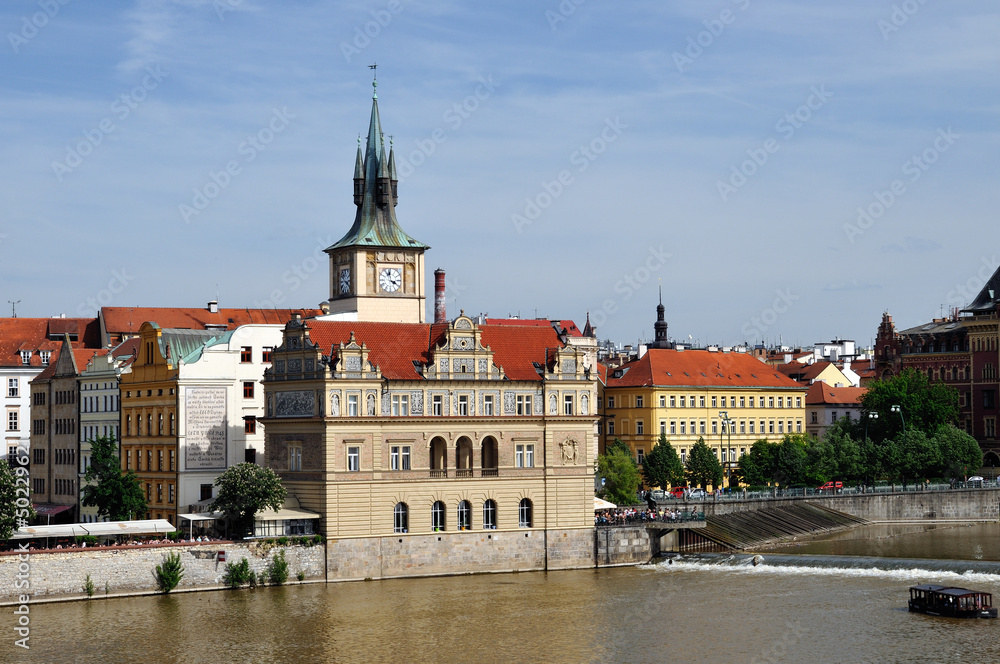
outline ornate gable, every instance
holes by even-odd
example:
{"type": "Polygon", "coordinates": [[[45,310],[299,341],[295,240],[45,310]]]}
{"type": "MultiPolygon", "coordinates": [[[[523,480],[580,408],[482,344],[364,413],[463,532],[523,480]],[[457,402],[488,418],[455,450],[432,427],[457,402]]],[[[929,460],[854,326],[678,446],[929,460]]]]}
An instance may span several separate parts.
{"type": "Polygon", "coordinates": [[[492,350],[482,344],[481,338],[482,332],[478,325],[462,311],[460,315],[449,324],[443,340],[432,352],[432,361],[424,371],[424,377],[429,380],[506,380],[503,368],[495,365],[492,350]]]}

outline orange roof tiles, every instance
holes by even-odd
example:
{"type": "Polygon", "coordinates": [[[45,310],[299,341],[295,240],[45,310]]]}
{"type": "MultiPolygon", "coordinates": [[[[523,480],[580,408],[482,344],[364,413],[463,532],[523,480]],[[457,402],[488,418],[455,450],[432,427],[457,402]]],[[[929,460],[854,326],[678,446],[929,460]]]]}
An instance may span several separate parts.
{"type": "Polygon", "coordinates": [[[310,309],[221,308],[214,313],[205,308],[137,307],[102,307],[101,312],[105,331],[111,336],[130,335],[138,334],[140,326],[145,322],[154,322],[164,329],[205,329],[209,325],[224,325],[228,329],[234,329],[240,325],[255,324],[285,324],[291,317],[292,313],[302,312],[303,317],[322,315],[322,311],[310,309]]]}
{"type": "Polygon", "coordinates": [[[743,353],[728,353],[694,350],[650,349],[643,357],[612,371],[607,383],[608,387],[668,386],[703,387],[761,387],[802,389],[801,385],[753,357],[743,353]]]}
{"type": "MultiPolygon", "coordinates": [[[[349,342],[352,331],[358,344],[364,344],[370,350],[369,361],[377,365],[385,376],[391,380],[422,380],[413,362],[425,365],[433,360],[433,353],[443,341],[447,324],[420,324],[307,320],[306,324],[310,330],[310,339],[319,346],[324,354],[330,354],[332,359],[336,357],[335,345],[349,342]]],[[[510,380],[533,381],[541,380],[532,363],[543,363],[548,353],[564,346],[551,326],[526,326],[482,325],[481,343],[493,351],[495,364],[502,367],[510,380]]]]}
{"type": "Polygon", "coordinates": [[[841,405],[844,404],[859,404],[862,398],[867,391],[867,388],[843,387],[831,387],[822,382],[816,382],[811,385],[804,401],[808,405],[831,404],[841,405]]]}
{"type": "Polygon", "coordinates": [[[560,330],[565,329],[567,334],[574,337],[582,337],[583,335],[573,320],[524,319],[514,319],[486,318],[486,325],[545,327],[552,327],[553,323],[557,325],[560,330]]]}
{"type": "Polygon", "coordinates": [[[19,351],[27,350],[32,352],[29,366],[40,367],[42,363],[37,351],[44,350],[54,353],[50,361],[54,363],[57,352],[61,345],[62,334],[76,334],[77,339],[73,346],[96,348],[101,346],[100,333],[97,319],[79,318],[2,318],[0,322],[0,366],[11,367],[24,366],[19,351]]]}

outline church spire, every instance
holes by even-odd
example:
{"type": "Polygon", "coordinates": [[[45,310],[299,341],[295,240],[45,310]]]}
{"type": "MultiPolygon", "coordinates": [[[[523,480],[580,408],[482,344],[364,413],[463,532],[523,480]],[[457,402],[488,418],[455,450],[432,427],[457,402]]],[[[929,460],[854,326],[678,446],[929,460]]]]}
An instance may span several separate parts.
{"type": "Polygon", "coordinates": [[[662,285],[659,286],[659,303],[657,307],[657,319],[654,325],[654,342],[648,346],[651,348],[669,348],[668,335],[668,325],[665,319],[665,308],[662,302],[662,285]]]}
{"type": "Polygon", "coordinates": [[[387,154],[379,112],[377,92],[377,80],[372,80],[373,91],[370,121],[363,157],[360,142],[355,166],[354,185],[354,202],[358,206],[354,223],[346,235],[325,251],[354,246],[402,248],[423,250],[429,248],[406,234],[397,221],[394,209],[398,199],[394,154],[387,154]]]}

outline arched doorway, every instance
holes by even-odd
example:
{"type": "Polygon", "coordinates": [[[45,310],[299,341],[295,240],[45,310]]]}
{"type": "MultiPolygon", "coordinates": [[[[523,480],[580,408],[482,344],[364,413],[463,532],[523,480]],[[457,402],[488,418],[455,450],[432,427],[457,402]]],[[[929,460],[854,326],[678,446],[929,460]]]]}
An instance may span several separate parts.
{"type": "Polygon", "coordinates": [[[483,440],[479,462],[483,470],[483,477],[495,477],[499,474],[498,465],[499,455],[497,443],[497,439],[492,436],[486,436],[483,440]]]}
{"type": "Polygon", "coordinates": [[[472,468],[472,442],[467,436],[461,436],[456,443],[456,477],[472,477],[473,473],[472,468]]]}
{"type": "Polygon", "coordinates": [[[432,439],[430,447],[430,473],[431,477],[447,477],[447,446],[445,440],[439,436],[432,439]]]}

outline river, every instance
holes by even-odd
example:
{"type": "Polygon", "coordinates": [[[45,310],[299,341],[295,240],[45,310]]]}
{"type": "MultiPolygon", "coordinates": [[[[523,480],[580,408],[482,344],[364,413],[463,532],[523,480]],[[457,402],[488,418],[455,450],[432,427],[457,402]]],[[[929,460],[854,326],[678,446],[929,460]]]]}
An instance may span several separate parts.
{"type": "Polygon", "coordinates": [[[995,660],[1000,654],[1000,621],[960,621],[907,613],[907,587],[921,581],[973,587],[1000,594],[1000,523],[956,527],[868,526],[827,538],[759,552],[764,562],[752,566],[751,555],[700,555],[638,567],[541,573],[501,574],[295,586],[238,591],[207,592],[32,606],[31,651],[11,647],[12,637],[0,649],[3,662],[367,662],[443,662],[447,663],[526,662],[757,662],[934,662],[995,660]]]}

